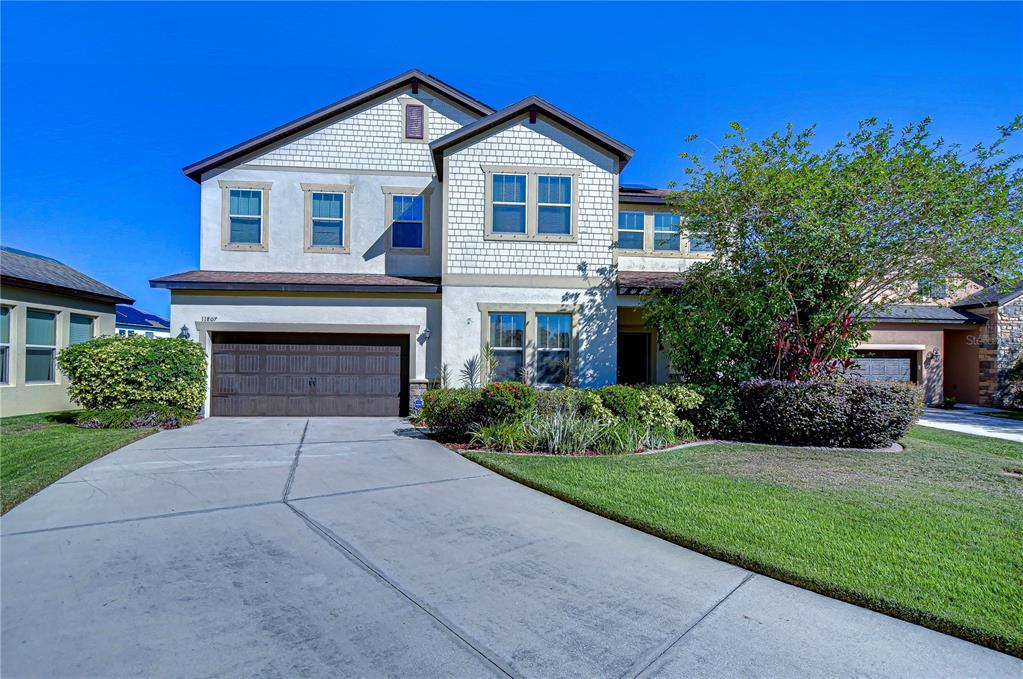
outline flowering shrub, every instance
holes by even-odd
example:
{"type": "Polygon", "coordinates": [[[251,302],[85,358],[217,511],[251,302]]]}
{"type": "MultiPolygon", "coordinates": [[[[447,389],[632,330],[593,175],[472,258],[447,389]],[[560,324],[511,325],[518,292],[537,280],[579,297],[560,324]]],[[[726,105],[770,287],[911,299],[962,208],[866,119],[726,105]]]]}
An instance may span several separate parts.
{"type": "Polygon", "coordinates": [[[639,410],[640,420],[646,426],[656,429],[675,431],[681,422],[675,412],[675,406],[656,391],[652,389],[647,389],[640,392],[640,406],[639,410]]]}
{"type": "Polygon", "coordinates": [[[495,382],[487,385],[481,389],[479,405],[481,418],[488,423],[505,421],[518,419],[534,406],[536,402],[536,392],[531,388],[520,382],[495,382]]]}
{"type": "Polygon", "coordinates": [[[97,338],[61,349],[56,363],[70,381],[68,392],[74,402],[87,408],[123,408],[142,403],[165,405],[196,412],[202,406],[206,393],[206,355],[201,345],[186,339],[151,338],[140,335],[122,336],[115,335],[97,338]]]}

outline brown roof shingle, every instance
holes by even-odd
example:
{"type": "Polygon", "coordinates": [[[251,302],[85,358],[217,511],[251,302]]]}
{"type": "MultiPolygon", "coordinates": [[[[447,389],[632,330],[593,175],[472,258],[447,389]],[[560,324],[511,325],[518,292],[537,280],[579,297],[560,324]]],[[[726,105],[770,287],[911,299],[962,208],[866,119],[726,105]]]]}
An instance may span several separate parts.
{"type": "Polygon", "coordinates": [[[193,270],[152,279],[150,283],[153,288],[184,289],[226,290],[370,292],[436,293],[440,290],[440,277],[413,277],[376,274],[265,272],[221,271],[193,270]]]}

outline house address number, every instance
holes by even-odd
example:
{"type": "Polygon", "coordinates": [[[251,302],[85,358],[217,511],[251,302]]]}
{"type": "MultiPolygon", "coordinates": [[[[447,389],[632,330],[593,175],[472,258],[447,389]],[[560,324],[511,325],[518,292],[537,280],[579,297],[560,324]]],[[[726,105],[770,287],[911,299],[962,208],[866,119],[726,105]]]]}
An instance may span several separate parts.
{"type": "Polygon", "coordinates": [[[216,322],[218,317],[216,316],[202,316],[201,319],[202,322],[216,322]]]}

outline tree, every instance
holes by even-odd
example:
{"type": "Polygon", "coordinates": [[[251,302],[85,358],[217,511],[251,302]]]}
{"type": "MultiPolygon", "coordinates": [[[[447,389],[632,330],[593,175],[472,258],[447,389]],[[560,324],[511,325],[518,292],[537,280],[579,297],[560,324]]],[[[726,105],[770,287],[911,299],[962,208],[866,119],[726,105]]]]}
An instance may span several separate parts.
{"type": "Polygon", "coordinates": [[[755,143],[737,123],[709,163],[695,153],[680,154],[688,162],[685,185],[669,193],[668,202],[683,218],[682,230],[711,240],[716,258],[688,269],[677,289],[654,292],[645,298],[649,322],[659,328],[675,367],[689,380],[706,383],[735,382],[760,376],[794,379],[830,375],[848,365],[852,348],[865,337],[871,311],[879,305],[917,301],[917,282],[981,276],[1011,285],[1023,277],[1023,242],[1020,156],[1005,152],[1012,134],[1023,128],[1023,117],[1017,117],[990,145],[978,144],[968,153],[931,135],[929,119],[899,130],[871,119],[823,153],[812,150],[813,128],[796,133],[791,127],[755,143]]]}

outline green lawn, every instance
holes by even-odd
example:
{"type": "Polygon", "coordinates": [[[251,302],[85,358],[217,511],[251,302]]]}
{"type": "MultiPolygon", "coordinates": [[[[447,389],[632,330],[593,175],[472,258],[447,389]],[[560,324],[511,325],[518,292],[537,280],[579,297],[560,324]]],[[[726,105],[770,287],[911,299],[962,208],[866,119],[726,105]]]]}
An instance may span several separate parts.
{"type": "Polygon", "coordinates": [[[65,413],[50,413],[4,418],[0,419],[0,497],[3,513],[74,470],[127,444],[153,433],[156,429],[83,429],[70,424],[72,417],[65,413]]]}
{"type": "Polygon", "coordinates": [[[980,414],[992,417],[996,417],[1015,420],[1023,420],[1023,411],[999,411],[997,412],[983,412],[978,414],[980,414]]]}
{"type": "Polygon", "coordinates": [[[915,426],[904,441],[904,453],[801,450],[749,444],[714,444],[648,455],[607,457],[551,457],[470,452],[466,456],[498,472],[584,508],[696,550],[791,583],[1023,656],[1023,444],[915,426]]]}

